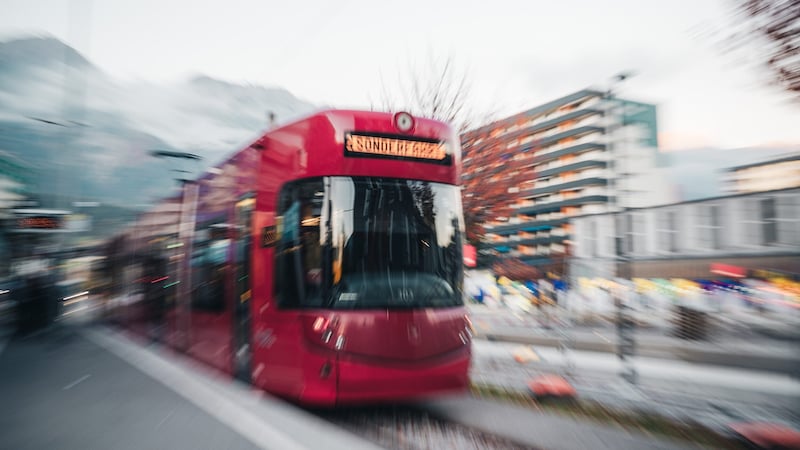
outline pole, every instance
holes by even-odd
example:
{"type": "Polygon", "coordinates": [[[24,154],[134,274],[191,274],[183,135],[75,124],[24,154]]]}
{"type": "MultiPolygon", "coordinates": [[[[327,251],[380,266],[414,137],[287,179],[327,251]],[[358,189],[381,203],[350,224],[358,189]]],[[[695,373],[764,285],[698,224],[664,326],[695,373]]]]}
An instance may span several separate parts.
{"type": "Polygon", "coordinates": [[[198,184],[194,181],[185,180],[182,184],[182,197],[179,221],[179,230],[178,237],[181,247],[179,263],[179,277],[177,289],[179,333],[181,349],[186,351],[190,348],[191,340],[191,268],[192,246],[194,235],[198,190],[198,184]]]}
{"type": "MultiPolygon", "coordinates": [[[[614,133],[622,127],[618,125],[616,114],[615,85],[631,77],[631,72],[624,72],[615,76],[611,88],[607,91],[605,98],[608,103],[607,109],[610,113],[607,118],[608,149],[610,154],[614,170],[614,220],[616,232],[615,243],[617,284],[612,293],[617,311],[616,318],[618,341],[617,354],[622,363],[620,376],[631,384],[636,384],[638,377],[632,358],[635,354],[635,321],[632,319],[627,301],[633,288],[630,284],[630,261],[627,255],[626,244],[628,211],[624,196],[626,187],[620,182],[625,175],[623,164],[626,155],[620,154],[614,142],[614,133]]],[[[624,111],[620,114],[624,117],[624,111]]]]}

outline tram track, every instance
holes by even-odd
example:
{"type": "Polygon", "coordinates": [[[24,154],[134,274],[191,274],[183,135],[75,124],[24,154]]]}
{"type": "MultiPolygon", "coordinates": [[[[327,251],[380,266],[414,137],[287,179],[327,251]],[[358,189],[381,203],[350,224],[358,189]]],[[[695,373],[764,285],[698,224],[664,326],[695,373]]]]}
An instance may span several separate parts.
{"type": "Polygon", "coordinates": [[[481,450],[498,449],[521,450],[532,450],[536,448],[515,442],[505,437],[479,430],[464,424],[443,419],[428,411],[422,406],[394,405],[385,406],[357,407],[333,410],[311,411],[316,415],[332,423],[388,449],[400,450],[453,449],[481,450]]]}

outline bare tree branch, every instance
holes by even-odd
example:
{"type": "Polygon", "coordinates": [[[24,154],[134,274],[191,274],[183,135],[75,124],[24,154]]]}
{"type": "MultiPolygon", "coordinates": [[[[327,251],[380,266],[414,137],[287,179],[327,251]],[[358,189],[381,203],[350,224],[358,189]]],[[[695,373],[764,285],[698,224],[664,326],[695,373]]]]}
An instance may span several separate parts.
{"type": "Polygon", "coordinates": [[[382,77],[381,82],[381,104],[384,109],[392,111],[404,110],[419,116],[443,121],[449,123],[460,133],[488,121],[488,115],[478,115],[473,113],[469,106],[471,86],[469,75],[466,69],[457,69],[453,56],[438,60],[430,53],[421,69],[417,64],[409,64],[408,75],[398,74],[397,95],[392,95],[382,77]]]}
{"type": "Polygon", "coordinates": [[[732,16],[721,32],[714,31],[710,33],[713,39],[719,39],[718,45],[723,53],[746,53],[749,58],[754,55],[759,65],[765,68],[770,77],[770,83],[778,86],[790,94],[795,101],[800,101],[800,57],[800,0],[731,0],[733,7],[732,16]],[[715,37],[721,34],[721,38],[715,37]]]}

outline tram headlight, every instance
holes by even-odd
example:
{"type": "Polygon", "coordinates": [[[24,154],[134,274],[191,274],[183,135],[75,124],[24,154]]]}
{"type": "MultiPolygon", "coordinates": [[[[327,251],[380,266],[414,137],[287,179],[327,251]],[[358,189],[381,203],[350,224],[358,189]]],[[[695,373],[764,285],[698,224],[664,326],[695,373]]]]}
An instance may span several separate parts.
{"type": "Polygon", "coordinates": [[[325,318],[321,317],[317,317],[313,324],[313,329],[315,332],[319,332],[323,330],[323,329],[327,327],[327,321],[325,318]]]}

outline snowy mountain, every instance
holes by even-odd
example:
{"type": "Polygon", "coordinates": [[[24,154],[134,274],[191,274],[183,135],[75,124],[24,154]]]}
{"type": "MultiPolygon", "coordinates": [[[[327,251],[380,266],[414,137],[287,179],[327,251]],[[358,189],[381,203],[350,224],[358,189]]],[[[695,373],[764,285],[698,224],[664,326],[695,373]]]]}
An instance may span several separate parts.
{"type": "Polygon", "coordinates": [[[297,98],[284,89],[236,84],[201,76],[178,83],[166,84],[121,82],[105,73],[69,46],[56,39],[36,37],[0,42],[0,149],[18,157],[30,168],[33,180],[31,190],[43,198],[51,198],[55,194],[68,198],[103,202],[128,207],[149,203],[173,192],[175,185],[169,164],[148,155],[154,149],[188,152],[201,155],[204,159],[200,166],[189,167],[198,172],[235,152],[266,128],[268,112],[275,113],[279,124],[315,110],[315,106],[297,98]]]}
{"type": "Polygon", "coordinates": [[[719,196],[726,194],[724,183],[725,171],[731,167],[769,160],[787,154],[800,151],[798,147],[766,148],[739,148],[733,149],[703,148],[666,152],[661,153],[661,161],[677,190],[677,201],[688,201],[719,196]]]}

